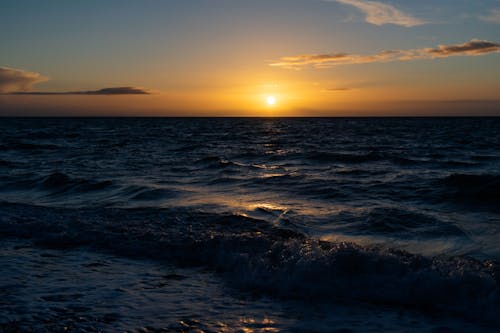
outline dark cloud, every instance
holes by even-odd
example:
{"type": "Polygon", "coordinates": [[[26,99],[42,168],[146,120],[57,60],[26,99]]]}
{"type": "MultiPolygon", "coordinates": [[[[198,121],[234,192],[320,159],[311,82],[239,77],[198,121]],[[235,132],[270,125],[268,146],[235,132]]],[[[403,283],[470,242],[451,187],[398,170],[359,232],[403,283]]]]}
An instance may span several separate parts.
{"type": "Polygon", "coordinates": [[[113,87],[109,88],[105,88],[94,91],[88,91],[82,92],[82,94],[91,95],[141,95],[150,94],[150,92],[142,88],[136,87],[113,87]]]}
{"type": "Polygon", "coordinates": [[[270,64],[271,66],[295,69],[299,69],[308,65],[318,68],[327,68],[339,65],[360,64],[382,62],[407,61],[411,60],[424,59],[444,58],[452,56],[478,56],[493,53],[500,53],[500,43],[483,40],[474,39],[463,44],[441,45],[436,48],[430,48],[403,50],[393,50],[385,51],[375,54],[367,55],[340,53],[320,54],[307,54],[303,55],[282,57],[277,61],[270,64]]]}
{"type": "Polygon", "coordinates": [[[48,78],[38,73],[34,72],[4,67],[0,67],[0,93],[7,93],[17,91],[27,91],[31,89],[34,84],[48,80],[48,78]]]}
{"type": "Polygon", "coordinates": [[[103,88],[98,90],[90,91],[83,91],[61,92],[44,92],[32,91],[14,92],[10,94],[17,95],[147,95],[152,93],[145,89],[137,87],[111,87],[109,88],[103,88]]]}
{"type": "Polygon", "coordinates": [[[103,89],[89,91],[50,92],[36,91],[31,90],[33,85],[37,83],[47,81],[48,78],[38,73],[23,70],[4,67],[0,67],[0,93],[4,94],[19,95],[144,95],[151,94],[151,92],[143,88],[130,86],[102,88],[103,89]]]}
{"type": "Polygon", "coordinates": [[[441,45],[437,48],[431,49],[425,49],[430,55],[440,57],[445,57],[455,55],[479,55],[496,52],[500,52],[500,44],[488,41],[480,40],[472,40],[466,43],[457,45],[441,45]]]}

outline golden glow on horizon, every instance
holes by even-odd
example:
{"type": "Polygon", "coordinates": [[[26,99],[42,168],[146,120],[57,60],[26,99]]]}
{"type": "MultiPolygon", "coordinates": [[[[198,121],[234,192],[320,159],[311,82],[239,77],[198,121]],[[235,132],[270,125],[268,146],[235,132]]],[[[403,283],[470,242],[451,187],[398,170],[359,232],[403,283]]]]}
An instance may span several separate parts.
{"type": "Polygon", "coordinates": [[[240,75],[232,75],[218,76],[217,87],[180,87],[161,90],[149,95],[105,96],[77,95],[0,95],[0,105],[5,109],[10,111],[5,114],[45,115],[108,116],[189,116],[206,117],[210,116],[237,117],[335,116],[426,115],[464,115],[473,107],[481,107],[481,115],[493,115],[498,109],[498,101],[486,99],[494,93],[495,84],[471,88],[460,82],[444,84],[438,89],[423,82],[414,81],[409,85],[401,84],[397,86],[373,85],[364,86],[356,81],[351,82],[338,79],[324,81],[301,79],[302,72],[294,72],[292,77],[282,77],[275,75],[271,78],[253,73],[244,72],[240,75]],[[450,103],[459,98],[458,93],[465,97],[475,96],[486,102],[450,103]],[[443,95],[448,96],[449,103],[440,102],[443,95]]]}

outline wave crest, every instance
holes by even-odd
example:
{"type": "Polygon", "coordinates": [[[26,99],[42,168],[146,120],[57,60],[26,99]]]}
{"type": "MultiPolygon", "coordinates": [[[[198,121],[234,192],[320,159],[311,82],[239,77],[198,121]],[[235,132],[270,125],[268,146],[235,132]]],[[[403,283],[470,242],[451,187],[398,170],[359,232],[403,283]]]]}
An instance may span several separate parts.
{"type": "Polygon", "coordinates": [[[321,241],[290,230],[275,227],[263,221],[240,216],[211,214],[191,211],[151,209],[97,209],[75,210],[46,208],[8,204],[3,204],[0,216],[0,234],[4,237],[17,237],[30,238],[39,245],[60,248],[83,246],[127,256],[174,261],[184,265],[201,265],[219,272],[234,287],[276,297],[306,300],[313,298],[321,302],[336,302],[340,299],[348,301],[353,300],[380,304],[411,307],[422,311],[437,310],[447,311],[497,324],[500,307],[500,264],[493,261],[482,261],[461,257],[426,257],[397,250],[379,247],[365,247],[346,242],[336,243],[321,241]]]}

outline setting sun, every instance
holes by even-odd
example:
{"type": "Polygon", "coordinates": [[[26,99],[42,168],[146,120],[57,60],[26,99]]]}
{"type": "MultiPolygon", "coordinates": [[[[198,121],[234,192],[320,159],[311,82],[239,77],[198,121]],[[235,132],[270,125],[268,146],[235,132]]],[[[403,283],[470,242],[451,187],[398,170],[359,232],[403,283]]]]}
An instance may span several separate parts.
{"type": "Polygon", "coordinates": [[[268,106],[274,106],[276,103],[276,98],[273,96],[269,96],[266,98],[266,102],[268,106]]]}

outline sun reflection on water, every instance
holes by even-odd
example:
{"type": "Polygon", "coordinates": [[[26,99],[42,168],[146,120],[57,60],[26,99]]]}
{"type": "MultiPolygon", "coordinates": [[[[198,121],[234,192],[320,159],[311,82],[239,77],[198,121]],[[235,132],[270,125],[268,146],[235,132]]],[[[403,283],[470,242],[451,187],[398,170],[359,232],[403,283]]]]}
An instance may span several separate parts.
{"type": "Polygon", "coordinates": [[[246,333],[259,333],[270,332],[268,333],[276,332],[280,332],[281,330],[275,326],[278,324],[273,320],[268,318],[264,318],[261,322],[253,318],[248,318],[244,317],[239,320],[242,326],[242,331],[246,333]]]}

